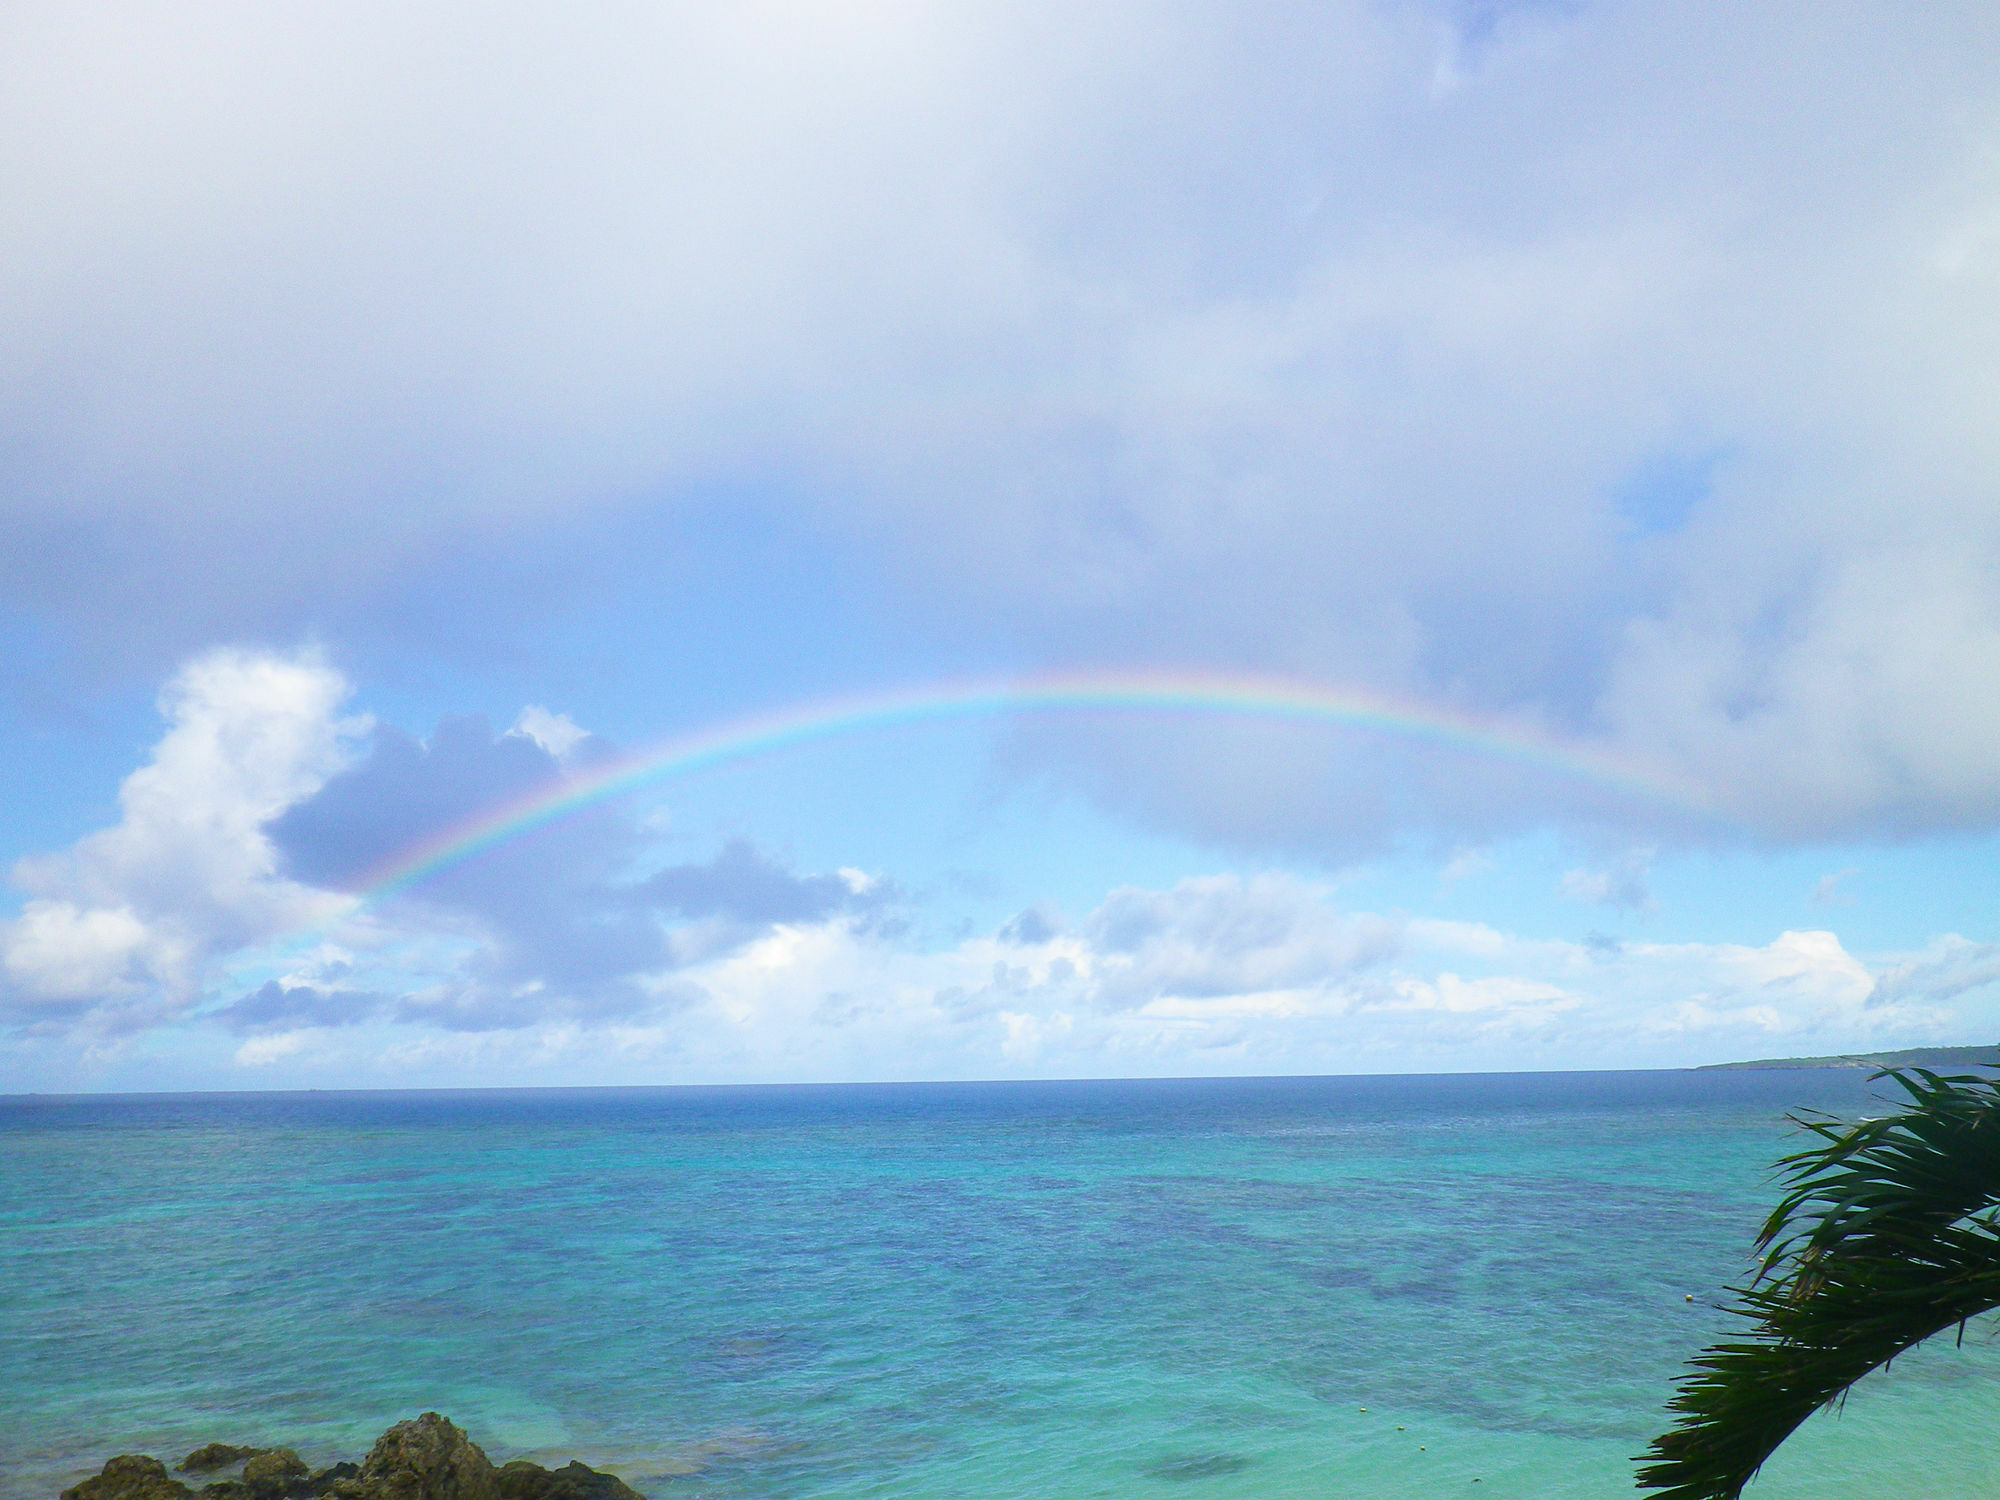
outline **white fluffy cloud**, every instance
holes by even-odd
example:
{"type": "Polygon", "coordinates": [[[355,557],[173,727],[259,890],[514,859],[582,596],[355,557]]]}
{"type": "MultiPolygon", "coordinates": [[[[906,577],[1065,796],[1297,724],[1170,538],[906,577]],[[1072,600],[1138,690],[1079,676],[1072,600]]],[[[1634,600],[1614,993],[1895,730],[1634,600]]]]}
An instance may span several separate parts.
{"type": "MultiPolygon", "coordinates": [[[[1641,1066],[1855,1050],[1959,1039],[2000,1019],[1990,973],[1977,991],[1894,987],[1826,932],[1785,933],[1766,945],[1639,945],[1613,953],[1565,943],[1531,942],[1465,924],[1410,922],[1396,954],[1313,972],[1287,971],[1281,952],[1319,938],[1287,929],[1234,954],[1208,954],[1188,973],[1162,962],[1144,994],[1133,985],[1129,955],[1102,952],[1076,933],[1028,947],[982,937],[940,952],[909,951],[838,922],[782,928],[756,943],[676,976],[669,1014],[582,1027],[565,1019],[501,1034],[368,1036],[308,1031],[302,1052],[321,1069],[399,1078],[507,1077],[513,1080],[603,1078],[710,1080],[1467,1070],[1569,1066],[1641,1066]],[[1214,977],[1232,959],[1268,977],[1223,991],[1214,977]]],[[[1299,922],[1322,933],[1365,925],[1294,885],[1286,896],[1317,908],[1299,922]]],[[[1230,884],[1258,921],[1272,915],[1245,883],[1202,881],[1208,889],[1230,884]]],[[[1166,932],[1161,946],[1186,945],[1192,933],[1166,932]]]]}
{"type": "MultiPolygon", "coordinates": [[[[1196,664],[1352,682],[1548,727],[1697,784],[1724,815],[1785,838],[1990,825],[2000,813],[2000,699],[1976,689],[2000,672],[2000,177],[2000,26],[1990,5],[1384,4],[1360,0],[1272,11],[1225,4],[745,3],[597,7],[194,6],[104,1],[12,6],[0,26],[0,159],[14,208],[0,228],[0,395],[7,597],[120,655],[334,619],[427,641],[441,615],[532,613],[534,601],[492,586],[399,621],[395,601],[476,558],[534,573],[555,538],[646,501],[666,516],[724,485],[767,481],[790,525],[849,540],[888,570],[879,606],[904,626],[1014,658],[1196,664]]],[[[1099,735],[1044,741],[1040,756],[1130,811],[1244,845],[1352,849],[1428,824],[1456,843],[1528,819],[1602,813],[1467,767],[1272,737],[1253,781],[1224,776],[1243,739],[1223,730],[1162,750],[1099,735]]]]}
{"type": "Polygon", "coordinates": [[[27,1019],[60,1022],[83,1014],[98,1029],[153,1022],[195,1003],[218,957],[329,915],[339,899],[283,879],[263,826],[343,766],[367,721],[338,713],[350,690],[341,675],[316,659],[223,649],[193,660],[168,683],[158,705],[168,727],[147,764],[127,777],[119,791],[120,821],[59,854],[22,859],[12,880],[28,896],[19,918],[0,927],[0,1005],[27,1019]]]}
{"type": "Polygon", "coordinates": [[[627,1027],[618,1044],[699,1076],[813,1077],[1032,1074],[1381,1071],[1685,1064],[1758,1056],[1843,1052],[1958,1038],[2000,1022],[1999,967],[1988,950],[1949,942],[1927,957],[1870,965],[1848,953],[1833,932],[1785,932],[1766,945],[1693,944],[1588,945],[1516,938],[1481,925],[1343,912],[1325,891],[1273,874],[1251,880],[1205,876],[1162,891],[1119,891],[1072,929],[1045,932],[1034,942],[982,937],[929,954],[898,950],[838,923],[790,930],[682,977],[682,1009],[667,1028],[627,1027]]]}

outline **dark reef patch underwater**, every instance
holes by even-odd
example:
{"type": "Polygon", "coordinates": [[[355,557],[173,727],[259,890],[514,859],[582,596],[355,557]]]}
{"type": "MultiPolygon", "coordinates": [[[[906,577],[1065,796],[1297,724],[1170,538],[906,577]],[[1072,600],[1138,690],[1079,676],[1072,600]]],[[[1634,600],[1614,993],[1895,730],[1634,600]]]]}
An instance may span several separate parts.
{"type": "MultiPolygon", "coordinates": [[[[410,1412],[447,1411],[492,1456],[493,1500],[624,1500],[593,1474],[655,1500],[1210,1500],[1416,1500],[1450,1492],[1556,1500],[1624,1494],[1686,1358],[1725,1330],[1719,1290],[1742,1274],[1792,1108],[1867,1109],[1866,1075],[1836,1070],[888,1086],[0,1099],[0,1500],[378,1500],[358,1456],[410,1412]],[[201,1474],[166,1466],[220,1440],[201,1474]],[[162,1460],[98,1473],[112,1453],[162,1460]]],[[[1788,1445],[1758,1484],[1760,1500],[1877,1500],[1920,1458],[1930,1500],[1986,1495],[2000,1463],[2000,1353],[1977,1327],[1961,1349],[1927,1347],[1788,1445]]]]}

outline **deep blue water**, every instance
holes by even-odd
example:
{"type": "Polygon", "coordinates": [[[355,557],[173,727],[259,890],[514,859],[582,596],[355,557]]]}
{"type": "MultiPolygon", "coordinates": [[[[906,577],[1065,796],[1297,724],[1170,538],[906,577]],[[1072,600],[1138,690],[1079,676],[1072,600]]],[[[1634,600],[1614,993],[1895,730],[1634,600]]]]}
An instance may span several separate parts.
{"type": "MultiPolygon", "coordinates": [[[[1862,1074],[1770,1071],[827,1087],[15,1098],[0,1100],[0,1495],[44,1496],[116,1451],[177,1455],[203,1441],[285,1442],[317,1460],[359,1455],[382,1427],[426,1408],[446,1411],[495,1456],[582,1455],[660,1497],[1375,1496],[1575,1496],[1621,1494],[1682,1362],[1726,1323],[1711,1303],[1742,1270],[1793,1108],[1866,1109],[1862,1074]]],[[[1896,1457],[1921,1452],[1935,1497],[1980,1494],[2000,1455],[2000,1362],[1978,1334],[1963,1349],[1926,1349],[1799,1437],[1751,1494],[1827,1497],[1883,1493],[1896,1457]]]]}

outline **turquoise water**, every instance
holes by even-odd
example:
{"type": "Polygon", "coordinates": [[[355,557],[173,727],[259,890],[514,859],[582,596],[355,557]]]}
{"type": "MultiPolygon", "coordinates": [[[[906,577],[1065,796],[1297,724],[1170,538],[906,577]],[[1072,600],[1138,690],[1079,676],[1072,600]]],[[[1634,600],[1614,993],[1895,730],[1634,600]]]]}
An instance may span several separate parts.
{"type": "MultiPolygon", "coordinates": [[[[315,1460],[357,1455],[389,1423],[432,1407],[455,1418],[494,1456],[573,1455],[620,1471],[655,1500],[818,1497],[1600,1496],[1632,1493],[1631,1470],[1684,1359],[1725,1325],[1709,1301],[1740,1271],[1791,1107],[1864,1108],[1862,1079],[1842,1073],[1637,1073],[1409,1078],[0,1100],[0,1494],[43,1497],[116,1451],[182,1452],[206,1440],[290,1443],[315,1460]]],[[[1752,1496],[1986,1495],[2000,1453],[2000,1358],[1979,1329],[1962,1348],[1926,1348],[1794,1439],[1752,1496]]]]}

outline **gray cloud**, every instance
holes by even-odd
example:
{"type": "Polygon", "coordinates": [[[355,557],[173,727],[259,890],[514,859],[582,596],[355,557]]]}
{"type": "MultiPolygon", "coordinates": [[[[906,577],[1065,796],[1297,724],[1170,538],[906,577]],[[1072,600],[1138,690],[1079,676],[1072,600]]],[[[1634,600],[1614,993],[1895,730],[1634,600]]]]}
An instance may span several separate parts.
{"type": "MultiPolygon", "coordinates": [[[[399,856],[481,814],[557,784],[562,768],[545,747],[522,733],[495,734],[484,719],[473,716],[444,719],[427,742],[389,724],[376,727],[365,759],[274,819],[266,829],[294,878],[330,889],[357,889],[399,856]]],[[[602,822],[591,830],[600,844],[606,840],[602,822]]]]}
{"type": "Polygon", "coordinates": [[[376,994],[346,990],[327,990],[308,985],[289,985],[273,980],[226,1006],[209,1013],[209,1018],[237,1031],[256,1033],[282,1032],[314,1027],[339,1027],[359,1024],[383,1014],[387,1008],[384,997],[376,994]]]}
{"type": "MultiPolygon", "coordinates": [[[[597,1010],[640,1010],[649,1002],[633,977],[670,963],[668,935],[645,907],[631,899],[619,882],[642,845],[629,816],[616,809],[594,807],[440,870],[403,899],[411,906],[475,921],[486,940],[467,962],[467,983],[457,989],[454,1014],[477,1013],[484,1005],[496,1019],[581,1005],[597,1010]]],[[[561,769],[546,749],[523,734],[497,734],[480,718],[445,719],[427,742],[389,727],[378,729],[369,756],[273,821],[267,832],[294,878],[332,888],[353,888],[396,857],[464,823],[467,818],[556,784],[561,769]]]]}
{"type": "Polygon", "coordinates": [[[1001,928],[997,935],[1001,941],[1014,944],[1034,945],[1048,942],[1064,930],[1064,925],[1059,914],[1045,907],[1038,906],[1023,910],[1001,928]]]}
{"type": "Polygon", "coordinates": [[[1929,950],[1894,966],[1879,976],[1867,1002],[1872,1007],[1920,1001],[1946,1001],[2000,982],[2000,945],[1971,942],[1961,938],[1942,939],[1929,950]]]}
{"type": "Polygon", "coordinates": [[[759,854],[746,841],[732,840],[711,860],[703,864],[686,864],[659,871],[632,889],[636,901],[691,918],[721,917],[735,922],[758,924],[810,922],[869,904],[878,904],[886,892],[861,893],[839,875],[797,876],[759,854]]]}
{"type": "MultiPolygon", "coordinates": [[[[1161,663],[1292,674],[1544,726],[1693,784],[1736,822],[1788,839],[1991,825],[2000,814],[1996,703],[1957,688],[2000,672],[2000,450],[1986,393],[2000,304],[1989,149],[2000,100],[2000,26],[1990,6],[1599,6],[1340,3],[1270,12],[1216,4],[969,5],[916,22],[899,8],[530,10],[16,6],[0,54],[0,160],[16,207],[0,230],[0,583],[12,605],[119,670],[204,643],[309,626],[470,654],[592,596],[614,522],[654,540],[636,575],[665,571],[717,479],[774,494],[775,527],[878,559],[897,632],[1020,660],[1161,663]]],[[[1026,760],[1137,816],[1235,843],[1351,855],[1416,825],[1454,841],[1554,818],[1711,835],[1709,825],[1461,759],[1256,731],[1110,737],[1080,726],[1033,743],[1026,760]],[[1245,748],[1275,748],[1268,775],[1233,775],[1245,748]]]]}
{"type": "MultiPolygon", "coordinates": [[[[839,874],[796,875],[742,841],[732,841],[707,863],[677,865],[638,879],[631,872],[649,843],[630,814],[615,805],[581,810],[450,865],[398,899],[418,924],[471,923],[483,940],[442,988],[407,995],[397,1004],[398,1019],[456,1030],[506,1029],[558,1018],[605,1020],[659,1009],[661,975],[679,965],[728,952],[780,923],[809,923],[879,908],[894,890],[886,884],[861,888],[839,874]]],[[[468,818],[556,786],[563,769],[543,745],[519,732],[496,734],[483,719],[445,719],[425,742],[392,727],[377,727],[369,754],[267,825],[267,833],[292,877],[319,886],[353,890],[402,854],[464,824],[468,818]]],[[[608,753],[608,747],[586,741],[571,756],[608,753]]]]}

